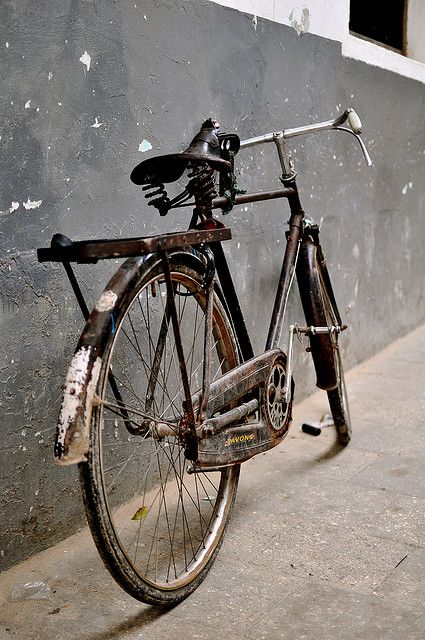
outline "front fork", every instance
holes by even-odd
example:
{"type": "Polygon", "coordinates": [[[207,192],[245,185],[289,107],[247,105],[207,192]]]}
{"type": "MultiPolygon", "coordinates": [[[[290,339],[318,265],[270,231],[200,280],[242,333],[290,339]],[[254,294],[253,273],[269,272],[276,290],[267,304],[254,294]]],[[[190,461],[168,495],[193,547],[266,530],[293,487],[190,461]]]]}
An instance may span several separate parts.
{"type": "Polygon", "coordinates": [[[306,236],[310,237],[317,249],[317,258],[320,263],[325,287],[335,313],[336,324],[328,326],[300,326],[297,324],[291,324],[289,330],[287,352],[287,378],[284,392],[285,400],[289,402],[292,390],[290,382],[292,374],[293,358],[293,347],[295,335],[301,343],[302,341],[302,336],[306,335],[309,337],[322,334],[337,335],[348,328],[343,324],[336,303],[327,268],[326,263],[319,238],[320,228],[311,218],[304,215],[302,236],[299,241],[300,247],[306,240],[306,236]]]}
{"type": "Polygon", "coordinates": [[[323,327],[308,326],[300,326],[297,324],[291,324],[289,328],[287,352],[287,366],[285,386],[283,394],[283,400],[288,403],[290,402],[292,393],[292,387],[291,383],[293,363],[293,346],[295,335],[301,343],[302,341],[302,335],[310,336],[320,334],[339,334],[347,328],[346,325],[335,325],[323,327]]]}

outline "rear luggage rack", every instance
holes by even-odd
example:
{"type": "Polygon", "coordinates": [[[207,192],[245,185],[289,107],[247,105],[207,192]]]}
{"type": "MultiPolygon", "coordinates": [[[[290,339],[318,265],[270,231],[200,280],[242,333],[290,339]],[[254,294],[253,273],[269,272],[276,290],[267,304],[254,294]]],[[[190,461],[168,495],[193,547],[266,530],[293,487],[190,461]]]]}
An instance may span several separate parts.
{"type": "Polygon", "coordinates": [[[184,232],[179,232],[156,236],[122,239],[107,239],[80,241],[75,242],[60,234],[55,234],[52,238],[51,247],[37,249],[38,262],[62,262],[95,263],[99,260],[121,258],[134,257],[157,252],[231,239],[231,230],[227,228],[217,228],[210,230],[192,230],[184,232]]]}

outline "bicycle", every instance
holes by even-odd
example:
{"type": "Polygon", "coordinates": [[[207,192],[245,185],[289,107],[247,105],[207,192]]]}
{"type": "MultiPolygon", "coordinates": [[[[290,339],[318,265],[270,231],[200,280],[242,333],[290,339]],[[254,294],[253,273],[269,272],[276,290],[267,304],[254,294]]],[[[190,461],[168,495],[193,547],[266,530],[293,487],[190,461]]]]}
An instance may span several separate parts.
{"type": "Polygon", "coordinates": [[[294,136],[329,130],[341,130],[353,134],[359,142],[368,165],[371,161],[360,135],[363,126],[354,110],[348,109],[337,119],[259,136],[241,142],[235,134],[222,133],[212,119],[206,121],[185,152],[147,159],[134,169],[130,178],[144,189],[149,202],[162,216],[175,207],[194,205],[189,230],[141,239],[72,241],[60,234],[53,236],[50,248],[38,249],[38,260],[63,262],[86,321],[65,381],[54,454],[60,464],[77,463],[88,522],[102,560],[118,583],[134,598],[155,605],[173,605],[185,598],[201,583],[217,555],[236,495],[241,463],[279,444],[289,432],[293,394],[292,359],[294,336],[307,335],[316,371],[318,388],[326,390],[339,441],[344,447],[350,440],[351,426],[338,337],[346,328],[340,317],[319,238],[319,227],[302,211],[292,159],[284,143],[294,136]],[[291,208],[286,247],[264,352],[255,357],[222,246],[232,234],[213,214],[214,209],[230,210],[234,205],[286,197],[291,208]],[[280,189],[248,195],[238,188],[234,168],[238,150],[271,142],[275,143],[282,172],[280,189]],[[90,315],[70,262],[90,263],[117,257],[127,258],[109,282],[90,315]],[[305,326],[290,324],[287,355],[279,347],[288,295],[296,275],[306,322],[305,326]],[[187,169],[189,179],[183,191],[170,200],[164,185],[179,180],[187,169]]]}

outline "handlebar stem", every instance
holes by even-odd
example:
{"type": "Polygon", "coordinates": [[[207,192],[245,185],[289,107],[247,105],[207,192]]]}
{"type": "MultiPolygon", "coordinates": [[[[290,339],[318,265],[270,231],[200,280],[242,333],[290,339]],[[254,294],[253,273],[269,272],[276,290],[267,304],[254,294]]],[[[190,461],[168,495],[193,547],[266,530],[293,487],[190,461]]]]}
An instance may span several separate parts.
{"type": "Polygon", "coordinates": [[[277,150],[282,171],[281,181],[285,183],[289,180],[293,179],[295,175],[293,168],[293,164],[290,155],[287,153],[285,145],[285,139],[283,133],[277,133],[279,134],[274,134],[273,139],[275,143],[277,150]]]}

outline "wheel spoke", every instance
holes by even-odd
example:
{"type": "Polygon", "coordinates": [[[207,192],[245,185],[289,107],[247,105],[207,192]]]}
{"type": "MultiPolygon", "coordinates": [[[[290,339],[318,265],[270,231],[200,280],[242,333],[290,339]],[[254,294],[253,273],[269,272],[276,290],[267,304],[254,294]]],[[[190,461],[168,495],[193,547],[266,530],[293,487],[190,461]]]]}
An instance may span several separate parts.
{"type": "MultiPolygon", "coordinates": [[[[222,536],[236,489],[239,469],[235,467],[221,472],[188,474],[181,429],[185,416],[185,394],[174,334],[167,303],[167,293],[160,261],[147,270],[126,309],[121,308],[121,319],[114,335],[110,336],[97,393],[98,399],[93,414],[94,421],[93,452],[89,462],[91,481],[86,483],[87,503],[95,506],[88,516],[109,566],[115,566],[114,574],[124,587],[142,600],[164,602],[180,599],[194,587],[197,578],[207,570],[215,554],[222,536]],[[111,369],[120,393],[119,401],[108,386],[107,373],[111,369]],[[175,430],[175,436],[163,434],[169,429],[175,430]],[[97,485],[98,489],[91,499],[92,485],[97,485]]],[[[199,392],[204,361],[205,293],[203,289],[203,276],[187,266],[175,268],[170,257],[170,269],[190,395],[199,392]]],[[[211,380],[237,365],[237,351],[230,324],[218,297],[214,295],[213,314],[213,336],[211,340],[211,380]]]]}

